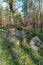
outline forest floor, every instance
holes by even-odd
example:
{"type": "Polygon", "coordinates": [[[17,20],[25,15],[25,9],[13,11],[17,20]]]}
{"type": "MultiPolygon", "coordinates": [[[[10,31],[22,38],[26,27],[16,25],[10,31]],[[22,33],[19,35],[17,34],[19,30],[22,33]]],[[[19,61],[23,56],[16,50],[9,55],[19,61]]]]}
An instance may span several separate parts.
{"type": "MultiPolygon", "coordinates": [[[[43,49],[38,50],[40,51],[33,50],[35,49],[29,48],[29,46],[27,44],[26,42],[25,45],[23,43],[22,48],[18,45],[14,43],[14,42],[10,44],[4,39],[0,37],[0,65],[43,65],[43,49]]],[[[6,30],[2,31],[4,30],[0,30],[0,36],[6,33],[7,31],[6,30]]],[[[43,35],[42,37],[43,34],[39,33],[38,35],[42,42],[43,42],[43,37],[42,39],[43,35]]]]}

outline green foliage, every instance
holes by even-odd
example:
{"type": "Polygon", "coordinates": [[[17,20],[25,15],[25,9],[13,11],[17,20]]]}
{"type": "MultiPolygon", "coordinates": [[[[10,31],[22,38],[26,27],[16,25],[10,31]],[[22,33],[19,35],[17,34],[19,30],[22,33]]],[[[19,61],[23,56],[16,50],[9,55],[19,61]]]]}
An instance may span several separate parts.
{"type": "Polygon", "coordinates": [[[40,33],[39,31],[38,35],[41,41],[43,42],[43,33],[40,33]]]}

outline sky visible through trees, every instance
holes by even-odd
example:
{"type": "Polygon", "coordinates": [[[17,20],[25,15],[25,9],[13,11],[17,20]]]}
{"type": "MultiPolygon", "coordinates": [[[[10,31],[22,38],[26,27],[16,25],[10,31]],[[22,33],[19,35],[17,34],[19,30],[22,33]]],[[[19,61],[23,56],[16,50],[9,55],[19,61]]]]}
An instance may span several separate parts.
{"type": "MultiPolygon", "coordinates": [[[[17,1],[16,6],[17,8],[22,5],[22,1],[17,1]]],[[[7,4],[6,2],[1,2],[4,0],[0,0],[0,5],[1,3],[4,8],[5,8],[7,4]]],[[[21,7],[17,10],[21,11],[22,7],[21,7]]]]}
{"type": "MultiPolygon", "coordinates": [[[[17,3],[16,3],[16,8],[18,8],[19,11],[21,12],[21,14],[23,14],[22,7],[23,6],[23,3],[22,0],[17,0],[17,3]],[[19,7],[19,8],[18,8],[19,7]]],[[[3,2],[3,0],[0,0],[0,3],[4,8],[6,8],[6,6],[8,5],[6,2],[3,2]]],[[[43,11],[43,4],[42,4],[41,11],[43,11]]],[[[38,5],[38,2],[36,3],[38,5]]],[[[34,0],[33,0],[34,3],[34,0]]],[[[43,0],[42,0],[43,1],[43,0]]],[[[43,3],[43,2],[42,3],[43,3]]],[[[9,7],[9,6],[8,6],[9,7]]]]}

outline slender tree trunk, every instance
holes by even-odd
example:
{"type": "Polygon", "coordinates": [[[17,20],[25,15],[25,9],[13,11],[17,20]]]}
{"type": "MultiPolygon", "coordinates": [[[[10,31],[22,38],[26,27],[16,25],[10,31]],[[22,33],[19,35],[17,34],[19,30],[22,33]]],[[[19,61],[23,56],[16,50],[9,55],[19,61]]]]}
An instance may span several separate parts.
{"type": "MultiPolygon", "coordinates": [[[[42,12],[41,14],[41,26],[40,31],[42,32],[43,23],[42,22],[43,21],[42,18],[43,20],[42,16],[42,12]]],[[[42,2],[43,0],[41,0],[41,8],[42,6],[42,2]]]]}
{"type": "Polygon", "coordinates": [[[40,0],[39,1],[39,5],[38,16],[38,31],[40,27],[39,28],[40,18],[40,0]]]}
{"type": "Polygon", "coordinates": [[[26,0],[26,15],[28,15],[28,0],[26,0]]]}
{"type": "Polygon", "coordinates": [[[34,13],[35,17],[34,26],[34,31],[36,26],[36,24],[35,26],[36,20],[36,0],[34,0],[34,9],[35,7],[34,13]]]}
{"type": "Polygon", "coordinates": [[[42,0],[39,0],[39,6],[38,17],[38,30],[39,28],[42,33],[42,15],[40,11],[41,11],[42,4],[42,0]],[[39,24],[39,23],[40,23],[41,24],[39,24]],[[40,25],[40,28],[39,26],[40,25]]]}
{"type": "Polygon", "coordinates": [[[25,6],[26,4],[26,8],[25,19],[25,23],[28,19],[28,0],[24,1],[26,2],[25,6]]]}

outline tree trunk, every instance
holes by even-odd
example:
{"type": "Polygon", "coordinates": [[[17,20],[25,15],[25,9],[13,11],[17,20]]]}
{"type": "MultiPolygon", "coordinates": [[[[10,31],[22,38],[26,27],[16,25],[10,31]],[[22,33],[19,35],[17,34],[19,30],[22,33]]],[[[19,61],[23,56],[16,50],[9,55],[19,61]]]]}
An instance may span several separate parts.
{"type": "Polygon", "coordinates": [[[39,1],[39,5],[38,16],[38,29],[39,31],[39,27],[40,19],[40,0],[39,1]]]}
{"type": "Polygon", "coordinates": [[[26,23],[28,19],[28,0],[26,0],[26,10],[25,19],[24,19],[26,23]]]}
{"type": "Polygon", "coordinates": [[[34,31],[36,27],[35,22],[36,24],[36,0],[34,0],[34,9],[35,7],[34,13],[35,17],[34,26],[34,31]]]}
{"type": "Polygon", "coordinates": [[[41,11],[42,4],[42,0],[39,0],[39,6],[38,17],[38,30],[40,28],[41,33],[42,31],[42,15],[40,11],[41,11]],[[40,26],[39,28],[39,24],[40,22],[40,26]]]}

